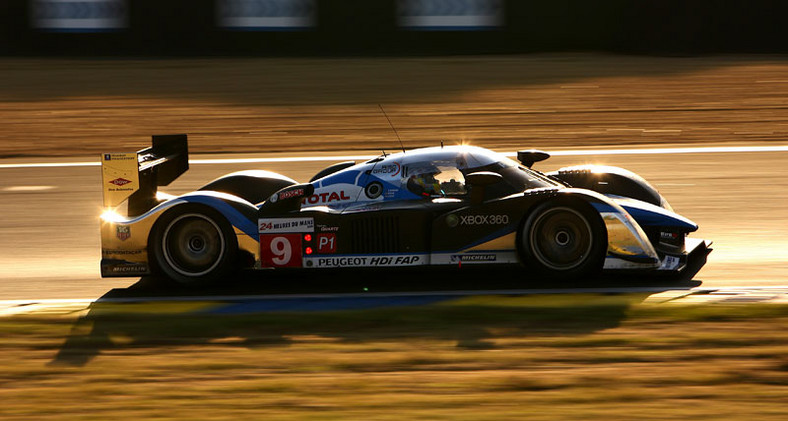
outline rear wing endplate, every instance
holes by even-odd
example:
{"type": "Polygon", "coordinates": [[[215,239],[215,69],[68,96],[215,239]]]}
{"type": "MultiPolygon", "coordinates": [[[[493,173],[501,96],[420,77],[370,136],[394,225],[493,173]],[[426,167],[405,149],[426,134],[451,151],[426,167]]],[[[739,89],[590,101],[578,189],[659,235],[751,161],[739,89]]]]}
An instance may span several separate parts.
{"type": "Polygon", "coordinates": [[[177,134],[173,135],[152,135],[152,146],[134,153],[102,153],[102,171],[103,199],[105,208],[115,208],[128,199],[128,216],[137,216],[152,208],[158,203],[156,197],[157,187],[168,185],[182,174],[188,170],[188,143],[186,134],[177,134]]]}

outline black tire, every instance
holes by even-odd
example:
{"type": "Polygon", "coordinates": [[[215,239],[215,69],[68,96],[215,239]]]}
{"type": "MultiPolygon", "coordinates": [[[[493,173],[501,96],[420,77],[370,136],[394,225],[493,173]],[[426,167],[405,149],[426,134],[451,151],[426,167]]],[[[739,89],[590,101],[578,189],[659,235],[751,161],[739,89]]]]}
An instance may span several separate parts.
{"type": "Polygon", "coordinates": [[[216,211],[206,206],[191,204],[177,206],[167,211],[154,225],[149,248],[153,255],[151,259],[160,273],[176,283],[185,286],[198,286],[217,282],[233,271],[238,249],[237,240],[230,224],[216,211]]]}
{"type": "Polygon", "coordinates": [[[608,246],[607,232],[604,223],[598,213],[589,205],[578,200],[554,200],[539,205],[530,215],[523,226],[520,237],[521,254],[524,262],[528,268],[532,268],[542,275],[555,280],[574,280],[584,277],[592,277],[598,274],[602,269],[608,246]]]}

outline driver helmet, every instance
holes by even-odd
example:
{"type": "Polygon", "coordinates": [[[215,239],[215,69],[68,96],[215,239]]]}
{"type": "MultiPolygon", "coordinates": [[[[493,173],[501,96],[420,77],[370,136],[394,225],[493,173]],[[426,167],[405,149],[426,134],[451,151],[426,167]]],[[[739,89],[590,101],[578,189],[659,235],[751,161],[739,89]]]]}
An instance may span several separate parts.
{"type": "Polygon", "coordinates": [[[425,167],[414,169],[408,181],[408,187],[414,191],[419,191],[421,195],[425,196],[438,195],[442,194],[440,182],[435,177],[441,172],[437,167],[433,166],[425,167]]]}

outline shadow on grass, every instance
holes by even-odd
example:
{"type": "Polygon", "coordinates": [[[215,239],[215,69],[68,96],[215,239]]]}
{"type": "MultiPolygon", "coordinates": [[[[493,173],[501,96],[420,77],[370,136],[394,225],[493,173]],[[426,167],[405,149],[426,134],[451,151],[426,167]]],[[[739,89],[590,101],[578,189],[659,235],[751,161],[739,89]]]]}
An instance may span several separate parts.
{"type": "Polygon", "coordinates": [[[328,338],[343,343],[421,339],[454,341],[459,349],[495,349],[494,332],[506,331],[510,337],[583,335],[616,327],[625,319],[631,305],[639,303],[654,291],[696,287],[700,282],[682,279],[665,284],[665,280],[641,282],[637,285],[650,291],[625,294],[511,294],[513,289],[547,289],[591,286],[614,288],[633,284],[629,278],[601,278],[581,284],[555,285],[539,280],[523,282],[522,270],[474,268],[459,270],[432,270],[287,272],[244,274],[228,285],[186,292],[177,288],[160,288],[156,278],[144,278],[129,288],[110,291],[90,307],[88,314],[78,320],[51,364],[78,366],[87,364],[103,351],[143,347],[205,345],[229,342],[232,346],[255,347],[288,345],[293,336],[306,335],[328,338]],[[456,290],[479,291],[458,296],[456,290]],[[336,293],[360,292],[350,297],[336,293]],[[152,297],[140,303],[139,297],[152,297]]]}

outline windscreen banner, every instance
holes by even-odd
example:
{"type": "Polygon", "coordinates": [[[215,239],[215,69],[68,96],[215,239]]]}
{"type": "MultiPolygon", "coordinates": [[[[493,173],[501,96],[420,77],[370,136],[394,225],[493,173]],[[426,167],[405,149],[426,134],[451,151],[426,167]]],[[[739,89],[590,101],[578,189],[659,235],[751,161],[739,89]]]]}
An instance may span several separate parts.
{"type": "Polygon", "coordinates": [[[33,28],[44,31],[73,32],[100,32],[122,30],[128,28],[128,0],[30,0],[31,23],[33,28]]]}
{"type": "Polygon", "coordinates": [[[217,25],[223,29],[258,31],[280,31],[309,29],[316,26],[317,14],[317,0],[217,0],[217,25]]]}
{"type": "Polygon", "coordinates": [[[504,15],[503,0],[398,0],[397,7],[398,24],[401,28],[415,30],[458,30],[462,31],[471,30],[487,30],[500,28],[504,23],[504,15]]]}

